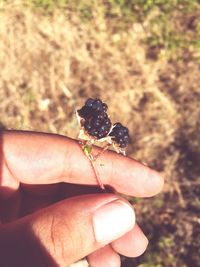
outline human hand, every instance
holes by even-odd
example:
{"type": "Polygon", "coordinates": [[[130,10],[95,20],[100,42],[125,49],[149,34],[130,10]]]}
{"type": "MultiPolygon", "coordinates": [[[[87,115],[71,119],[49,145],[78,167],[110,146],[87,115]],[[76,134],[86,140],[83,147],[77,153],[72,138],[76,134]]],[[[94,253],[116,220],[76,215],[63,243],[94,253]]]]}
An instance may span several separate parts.
{"type": "MultiPolygon", "coordinates": [[[[140,228],[135,222],[135,217],[133,209],[126,200],[112,193],[98,193],[98,189],[90,185],[96,185],[95,174],[88,159],[83,153],[78,142],[62,136],[30,132],[6,131],[1,134],[1,146],[0,166],[1,170],[0,185],[0,218],[1,222],[0,229],[0,267],[19,267],[67,266],[86,256],[91,267],[113,266],[120,267],[120,254],[131,257],[136,257],[143,253],[146,248],[148,241],[140,228]]],[[[99,175],[103,183],[112,186],[120,193],[138,197],[149,197],[161,192],[163,185],[163,180],[158,173],[127,157],[122,156],[107,150],[98,160],[97,166],[99,175]]]]}

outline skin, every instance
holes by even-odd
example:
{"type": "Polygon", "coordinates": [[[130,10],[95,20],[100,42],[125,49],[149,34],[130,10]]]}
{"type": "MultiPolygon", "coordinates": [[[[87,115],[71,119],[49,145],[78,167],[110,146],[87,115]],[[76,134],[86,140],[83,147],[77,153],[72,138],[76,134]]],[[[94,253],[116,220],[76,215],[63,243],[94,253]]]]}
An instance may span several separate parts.
{"type": "MultiPolygon", "coordinates": [[[[77,141],[62,136],[42,133],[15,131],[6,131],[1,134],[0,145],[0,169],[1,173],[0,180],[0,263],[1,267],[27,266],[31,267],[56,266],[67,266],[86,256],[91,267],[110,266],[116,267],[120,266],[120,254],[130,257],[137,257],[145,251],[148,243],[147,239],[138,225],[133,222],[127,231],[120,234],[111,240],[103,242],[98,241],[95,234],[94,219],[96,212],[103,207],[112,203],[122,202],[127,205],[127,201],[117,194],[112,193],[102,193],[97,184],[94,172],[89,161],[82,151],[77,141]]],[[[107,150],[96,163],[96,168],[103,184],[111,186],[118,193],[139,197],[150,197],[159,193],[163,187],[163,180],[157,172],[129,158],[107,150]]],[[[99,153],[100,149],[95,147],[95,153],[99,153]]]]}

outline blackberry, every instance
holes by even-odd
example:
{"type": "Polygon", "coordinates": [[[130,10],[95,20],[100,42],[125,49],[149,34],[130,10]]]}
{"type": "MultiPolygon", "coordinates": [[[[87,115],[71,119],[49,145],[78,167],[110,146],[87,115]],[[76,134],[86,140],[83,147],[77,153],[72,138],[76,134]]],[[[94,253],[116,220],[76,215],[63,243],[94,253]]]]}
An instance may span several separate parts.
{"type": "Polygon", "coordinates": [[[112,137],[112,140],[118,144],[120,148],[125,148],[127,145],[129,141],[129,137],[128,128],[123,126],[121,123],[115,123],[113,126],[113,128],[110,134],[108,135],[112,137]]]}
{"type": "Polygon", "coordinates": [[[94,103],[94,99],[90,98],[85,102],[85,106],[90,107],[92,107],[93,103],[94,103]]]}
{"type": "Polygon", "coordinates": [[[83,126],[87,133],[92,136],[97,137],[95,138],[100,139],[108,135],[109,132],[111,127],[111,122],[106,112],[108,108],[106,104],[104,103],[99,99],[95,99],[89,98],[85,103],[85,105],[79,110],[78,111],[79,116],[84,119],[83,126]]]}
{"type": "Polygon", "coordinates": [[[103,110],[103,104],[101,100],[97,99],[95,100],[94,101],[92,105],[92,109],[95,111],[93,112],[100,112],[100,114],[103,110]]]}
{"type": "Polygon", "coordinates": [[[89,98],[85,103],[85,105],[80,109],[78,111],[79,116],[83,119],[82,121],[82,125],[87,133],[91,136],[95,137],[96,139],[100,139],[105,137],[109,135],[114,142],[118,144],[120,148],[125,148],[127,145],[129,141],[129,137],[128,128],[124,127],[120,122],[114,124],[111,133],[109,133],[112,125],[110,120],[106,112],[107,112],[108,106],[99,99],[95,99],[89,98]]]}
{"type": "Polygon", "coordinates": [[[86,131],[90,131],[92,128],[92,127],[89,120],[86,120],[84,123],[84,127],[86,131]]]}
{"type": "Polygon", "coordinates": [[[97,115],[97,119],[104,120],[102,119],[107,119],[108,117],[107,113],[103,112],[97,115]]]}
{"type": "Polygon", "coordinates": [[[103,103],[102,107],[104,112],[106,112],[108,108],[107,104],[103,103]]]}
{"type": "Polygon", "coordinates": [[[93,107],[83,106],[79,111],[78,109],[78,113],[81,118],[88,119],[92,117],[92,111],[93,113],[92,108],[93,107]]]}
{"type": "Polygon", "coordinates": [[[93,116],[93,117],[87,120],[85,120],[84,124],[84,128],[88,133],[88,134],[97,138],[98,139],[100,139],[104,137],[108,134],[111,127],[111,122],[109,118],[104,118],[100,120],[101,119],[97,118],[99,116],[93,116]]]}
{"type": "Polygon", "coordinates": [[[99,114],[106,111],[108,106],[99,99],[95,99],[89,98],[85,103],[85,105],[79,110],[78,111],[79,116],[85,119],[88,119],[94,116],[95,115],[99,114]]]}

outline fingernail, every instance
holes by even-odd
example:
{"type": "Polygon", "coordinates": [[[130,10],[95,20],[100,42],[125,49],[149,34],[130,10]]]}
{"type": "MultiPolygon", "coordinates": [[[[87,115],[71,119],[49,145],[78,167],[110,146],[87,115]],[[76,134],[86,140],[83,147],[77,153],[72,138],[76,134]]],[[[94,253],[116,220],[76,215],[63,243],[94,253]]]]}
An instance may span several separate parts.
{"type": "Polygon", "coordinates": [[[101,207],[97,210],[95,212],[93,216],[93,224],[95,237],[97,242],[109,243],[110,242],[118,238],[133,228],[135,223],[135,214],[132,207],[125,202],[121,200],[115,200],[101,207]]]}

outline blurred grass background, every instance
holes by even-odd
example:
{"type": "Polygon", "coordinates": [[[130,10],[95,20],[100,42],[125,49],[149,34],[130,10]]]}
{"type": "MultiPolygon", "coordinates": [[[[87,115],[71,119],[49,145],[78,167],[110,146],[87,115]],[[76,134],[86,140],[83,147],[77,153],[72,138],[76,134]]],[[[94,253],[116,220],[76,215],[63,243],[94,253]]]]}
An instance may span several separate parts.
{"type": "Polygon", "coordinates": [[[42,131],[62,134],[77,138],[78,126],[73,112],[89,97],[99,97],[108,104],[112,120],[121,122],[129,127],[132,141],[128,149],[128,155],[148,164],[162,173],[166,180],[164,192],[154,198],[133,200],[139,222],[150,239],[150,243],[147,252],[137,259],[123,259],[123,267],[193,267],[200,266],[200,142],[200,81],[199,77],[200,63],[200,0],[108,0],[92,1],[82,0],[78,1],[60,0],[0,0],[0,128],[42,131]]]}

